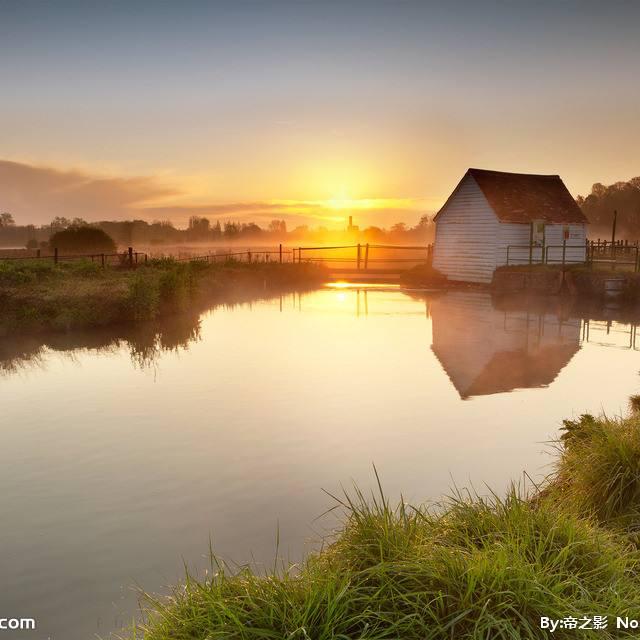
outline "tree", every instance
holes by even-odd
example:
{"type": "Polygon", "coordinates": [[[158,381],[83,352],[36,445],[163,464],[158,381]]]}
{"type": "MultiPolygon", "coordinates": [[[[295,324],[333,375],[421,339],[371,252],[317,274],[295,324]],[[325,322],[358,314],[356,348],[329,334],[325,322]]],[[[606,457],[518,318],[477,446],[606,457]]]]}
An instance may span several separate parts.
{"type": "Polygon", "coordinates": [[[276,220],[271,221],[268,226],[268,231],[274,234],[282,234],[282,235],[286,234],[287,230],[286,224],[285,220],[276,220]]]}
{"type": "Polygon", "coordinates": [[[15,221],[12,214],[8,212],[3,212],[5,213],[0,214],[0,227],[11,227],[15,226],[15,221]]]}
{"type": "Polygon", "coordinates": [[[90,252],[101,253],[114,252],[116,249],[116,245],[112,238],[105,232],[97,227],[87,226],[73,226],[59,231],[52,235],[49,242],[52,247],[61,251],[70,252],[90,252]]]}
{"type": "Polygon", "coordinates": [[[60,230],[68,228],[71,224],[71,222],[67,217],[55,216],[50,225],[53,232],[55,230],[60,230]]]}

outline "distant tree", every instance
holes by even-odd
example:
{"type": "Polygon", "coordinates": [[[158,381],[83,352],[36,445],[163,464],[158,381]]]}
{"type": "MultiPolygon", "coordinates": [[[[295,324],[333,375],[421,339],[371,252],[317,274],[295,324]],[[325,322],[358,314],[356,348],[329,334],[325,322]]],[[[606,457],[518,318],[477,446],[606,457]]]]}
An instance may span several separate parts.
{"type": "Polygon", "coordinates": [[[597,182],[592,186],[591,193],[585,197],[577,196],[576,201],[589,221],[591,235],[602,234],[607,238],[612,225],[614,209],[618,211],[617,225],[618,237],[640,238],[640,177],[636,177],[626,182],[622,181],[607,186],[597,182]]]}
{"type": "Polygon", "coordinates": [[[12,214],[8,212],[3,212],[5,213],[0,214],[0,227],[11,227],[15,226],[15,221],[12,214]]]}
{"type": "Polygon", "coordinates": [[[39,245],[37,240],[34,238],[30,238],[26,243],[26,245],[25,245],[27,249],[37,249],[39,245]]]}
{"type": "Polygon", "coordinates": [[[228,239],[232,239],[238,236],[240,231],[240,224],[232,222],[224,222],[224,236],[228,239]]]}
{"type": "Polygon", "coordinates": [[[68,228],[71,224],[71,220],[65,217],[57,216],[56,215],[50,224],[52,231],[62,230],[68,228]]]}
{"type": "Polygon", "coordinates": [[[285,220],[272,220],[268,226],[268,231],[275,234],[286,234],[287,230],[286,224],[285,220]]]}
{"type": "Polygon", "coordinates": [[[247,224],[243,224],[240,231],[242,236],[249,237],[254,237],[258,236],[262,234],[262,230],[257,224],[253,223],[249,223],[247,224]]]}
{"type": "Polygon", "coordinates": [[[51,236],[49,242],[52,247],[64,252],[90,252],[103,253],[115,251],[116,245],[114,241],[106,232],[99,228],[90,226],[72,226],[55,233],[51,236]]]}
{"type": "Polygon", "coordinates": [[[210,230],[210,223],[209,218],[197,216],[191,216],[188,224],[189,236],[194,239],[206,239],[210,230]]]}

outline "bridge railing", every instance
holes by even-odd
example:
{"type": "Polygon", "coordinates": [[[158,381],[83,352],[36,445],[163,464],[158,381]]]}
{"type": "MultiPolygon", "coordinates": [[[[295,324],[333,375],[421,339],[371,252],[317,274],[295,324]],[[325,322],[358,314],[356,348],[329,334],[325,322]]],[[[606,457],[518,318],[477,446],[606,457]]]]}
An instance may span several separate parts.
{"type": "MultiPolygon", "coordinates": [[[[354,265],[357,271],[368,270],[370,265],[375,265],[376,267],[401,265],[406,268],[411,264],[418,264],[431,262],[433,255],[433,244],[421,245],[391,245],[368,243],[359,243],[351,245],[321,246],[302,246],[292,250],[294,261],[301,262],[318,262],[329,266],[333,264],[354,265]],[[406,252],[414,253],[412,257],[408,257],[406,252]]],[[[388,271],[396,271],[404,270],[397,267],[388,271]]]]}

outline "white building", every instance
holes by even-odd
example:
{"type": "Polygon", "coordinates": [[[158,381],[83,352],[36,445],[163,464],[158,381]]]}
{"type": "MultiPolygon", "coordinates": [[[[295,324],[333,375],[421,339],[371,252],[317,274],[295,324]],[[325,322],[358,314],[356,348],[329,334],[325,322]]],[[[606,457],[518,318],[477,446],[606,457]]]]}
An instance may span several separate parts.
{"type": "Polygon", "coordinates": [[[500,172],[472,168],[468,170],[435,218],[436,227],[433,266],[451,280],[487,283],[491,281],[496,267],[508,264],[522,264],[547,262],[553,264],[565,263],[577,263],[586,261],[586,218],[558,175],[537,175],[500,172]]]}

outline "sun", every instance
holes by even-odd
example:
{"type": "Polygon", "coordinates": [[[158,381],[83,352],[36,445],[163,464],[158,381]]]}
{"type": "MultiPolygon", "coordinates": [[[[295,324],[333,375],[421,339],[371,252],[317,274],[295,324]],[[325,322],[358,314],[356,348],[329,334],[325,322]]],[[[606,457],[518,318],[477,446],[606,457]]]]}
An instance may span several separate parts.
{"type": "Polygon", "coordinates": [[[350,198],[345,188],[341,188],[339,191],[326,201],[326,206],[331,209],[340,210],[346,209],[351,207],[353,202],[353,198],[350,198]]]}

